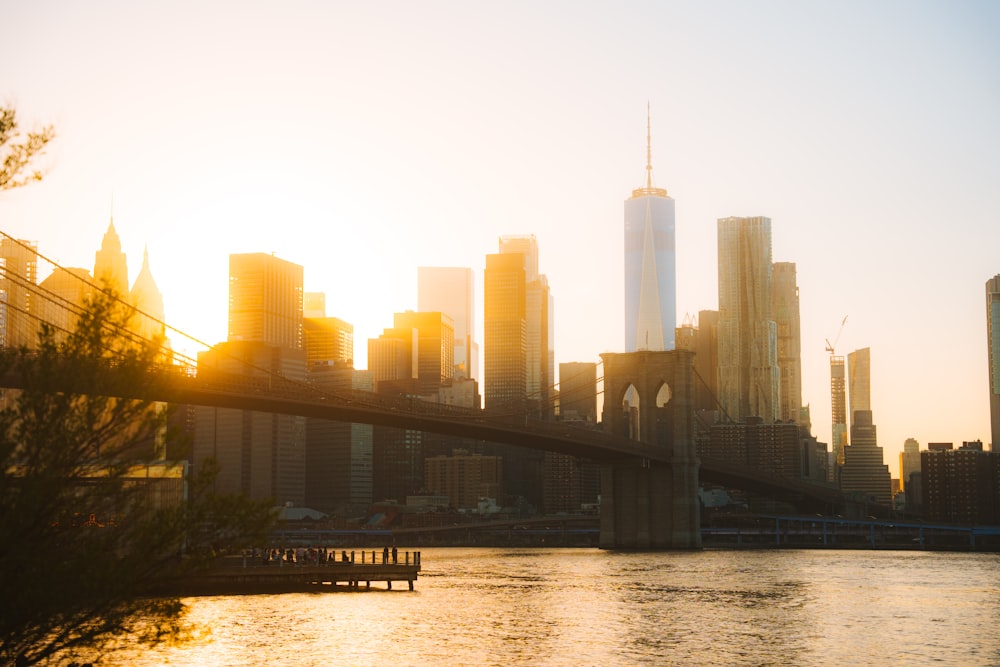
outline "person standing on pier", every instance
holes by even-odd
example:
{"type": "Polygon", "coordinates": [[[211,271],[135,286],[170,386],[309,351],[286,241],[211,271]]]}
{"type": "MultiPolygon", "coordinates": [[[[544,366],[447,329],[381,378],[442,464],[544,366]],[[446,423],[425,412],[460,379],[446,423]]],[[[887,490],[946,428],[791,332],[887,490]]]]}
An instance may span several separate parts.
{"type": "Polygon", "coordinates": [[[383,564],[387,564],[388,562],[389,555],[389,551],[388,547],[384,547],[383,552],[383,558],[382,560],[383,564]]]}
{"type": "Polygon", "coordinates": [[[393,544],[392,551],[392,563],[395,564],[398,562],[398,554],[397,547],[393,544]]]}

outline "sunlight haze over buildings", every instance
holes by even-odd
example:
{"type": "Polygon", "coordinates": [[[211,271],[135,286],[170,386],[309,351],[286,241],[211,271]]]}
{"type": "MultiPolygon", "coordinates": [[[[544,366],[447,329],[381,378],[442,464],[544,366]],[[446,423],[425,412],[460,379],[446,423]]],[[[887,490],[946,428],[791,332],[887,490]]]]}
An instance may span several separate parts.
{"type": "MultiPolygon", "coordinates": [[[[656,182],[675,198],[676,320],[719,307],[717,219],[765,216],[771,220],[772,262],[794,262],[800,308],[802,405],[810,405],[814,434],[830,444],[830,365],[825,346],[848,316],[837,350],[871,349],[871,400],[886,461],[895,477],[904,441],[991,441],[983,284],[1000,271],[1000,3],[986,1],[555,3],[346,3],[180,2],[156,4],[100,0],[84,2],[7,3],[0,26],[0,99],[15,106],[23,129],[52,122],[58,135],[42,160],[48,174],[43,182],[0,194],[0,228],[67,267],[90,267],[112,217],[134,281],[146,250],[169,323],[211,344],[226,341],[230,254],[266,253],[303,267],[305,291],[326,293],[326,314],[352,324],[357,342],[377,338],[393,314],[417,308],[417,267],[470,267],[475,273],[476,330],[481,333],[485,260],[506,233],[535,236],[551,292],[557,299],[553,364],[597,361],[601,352],[624,352],[622,198],[647,183],[647,103],[656,182]]],[[[365,344],[358,344],[354,367],[366,369],[365,344]]]]}

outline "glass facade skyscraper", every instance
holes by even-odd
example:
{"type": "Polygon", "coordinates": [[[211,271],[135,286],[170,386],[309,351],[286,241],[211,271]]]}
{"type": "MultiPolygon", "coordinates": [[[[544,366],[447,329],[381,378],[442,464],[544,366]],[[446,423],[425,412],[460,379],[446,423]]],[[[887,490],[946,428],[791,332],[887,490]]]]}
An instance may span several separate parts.
{"type": "Polygon", "coordinates": [[[625,347],[627,353],[641,350],[661,351],[675,349],[676,307],[675,203],[665,189],[653,187],[652,176],[649,120],[647,114],[647,157],[645,186],[634,190],[624,204],[625,347]]]}
{"type": "Polygon", "coordinates": [[[850,427],[853,428],[855,413],[859,411],[871,411],[870,380],[870,348],[861,348],[848,354],[848,381],[849,385],[848,394],[850,405],[849,413],[850,427]]]}
{"type": "Polygon", "coordinates": [[[230,254],[229,289],[229,341],[257,341],[298,350],[303,349],[303,267],[266,253],[230,254]]]}
{"type": "Polygon", "coordinates": [[[772,269],[772,309],[777,328],[778,363],[780,375],[780,420],[801,423],[802,394],[801,361],[800,314],[796,264],[791,262],[774,262],[772,269]]]}
{"type": "Polygon", "coordinates": [[[772,312],[771,220],[766,217],[731,217],[718,220],[719,323],[718,328],[719,400],[725,412],[723,418],[738,423],[749,416],[761,417],[767,424],[780,419],[781,398],[778,359],[777,327],[772,312]]]}
{"type": "Polygon", "coordinates": [[[479,348],[475,333],[474,286],[474,277],[472,269],[459,267],[418,267],[418,310],[422,312],[438,311],[446,314],[452,318],[454,326],[454,355],[455,377],[479,379],[479,348]]]}

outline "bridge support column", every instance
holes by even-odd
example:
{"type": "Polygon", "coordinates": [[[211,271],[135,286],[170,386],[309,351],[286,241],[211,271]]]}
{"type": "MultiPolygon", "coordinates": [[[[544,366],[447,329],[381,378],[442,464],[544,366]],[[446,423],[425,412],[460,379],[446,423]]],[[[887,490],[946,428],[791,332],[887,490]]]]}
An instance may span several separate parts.
{"type": "Polygon", "coordinates": [[[601,488],[600,547],[607,549],[701,549],[700,517],[697,496],[697,466],[681,466],[656,462],[636,463],[601,467],[601,488]]]}
{"type": "Polygon", "coordinates": [[[601,493],[600,547],[608,549],[701,549],[700,512],[698,493],[698,461],[695,447],[693,427],[693,352],[681,350],[603,354],[605,398],[603,421],[606,430],[638,440],[648,448],[649,456],[628,461],[623,460],[601,467],[601,493]]]}

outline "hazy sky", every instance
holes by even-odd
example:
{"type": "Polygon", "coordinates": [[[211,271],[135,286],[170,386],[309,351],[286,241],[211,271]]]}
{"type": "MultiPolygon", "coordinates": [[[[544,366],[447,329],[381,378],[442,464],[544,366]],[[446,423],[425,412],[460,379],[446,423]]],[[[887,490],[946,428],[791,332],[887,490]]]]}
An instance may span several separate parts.
{"type": "Polygon", "coordinates": [[[811,404],[814,434],[830,442],[829,357],[824,344],[848,317],[836,351],[872,348],[872,409],[891,472],[898,475],[898,454],[907,436],[926,442],[989,439],[984,283],[1000,269],[1000,3],[990,1],[684,2],[627,3],[538,2],[19,2],[0,0],[0,100],[15,104],[24,126],[53,123],[59,134],[47,156],[48,177],[40,184],[0,195],[0,230],[29,240],[63,265],[91,268],[114,202],[114,219],[135,279],[146,244],[171,324],[213,343],[226,336],[228,254],[269,251],[305,267],[306,290],[327,292],[328,313],[355,325],[356,366],[365,368],[367,341],[392,324],[393,312],[416,308],[417,266],[468,266],[476,271],[477,337],[482,343],[482,271],[501,234],[535,234],[556,303],[556,362],[595,361],[603,351],[623,351],[623,201],[644,179],[647,100],[652,105],[653,179],[677,200],[678,319],[717,306],[717,218],[765,214],[772,219],[774,261],[797,262],[801,304],[804,402],[811,404]]]}

